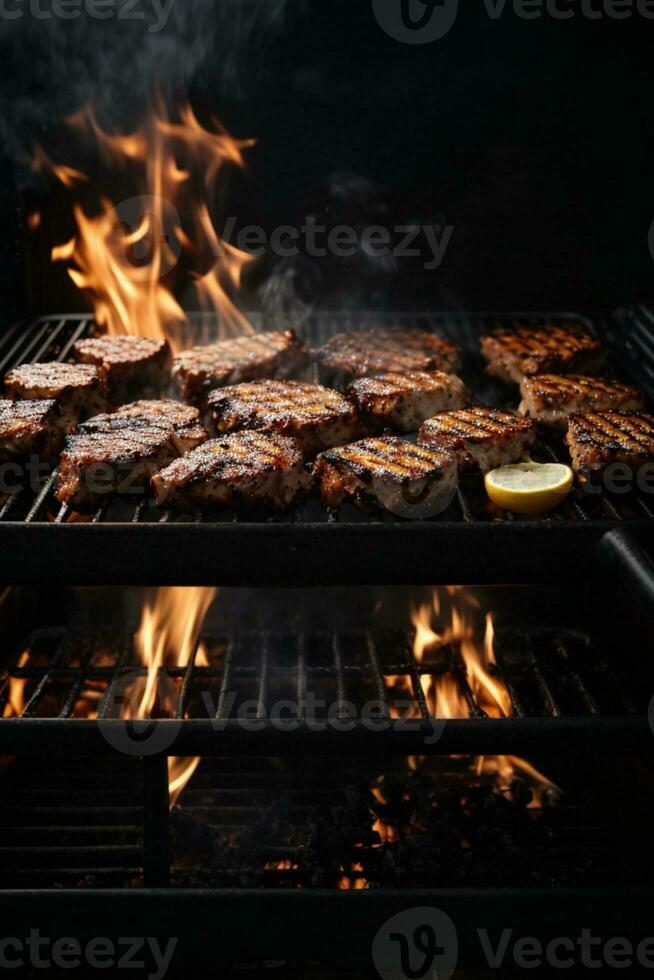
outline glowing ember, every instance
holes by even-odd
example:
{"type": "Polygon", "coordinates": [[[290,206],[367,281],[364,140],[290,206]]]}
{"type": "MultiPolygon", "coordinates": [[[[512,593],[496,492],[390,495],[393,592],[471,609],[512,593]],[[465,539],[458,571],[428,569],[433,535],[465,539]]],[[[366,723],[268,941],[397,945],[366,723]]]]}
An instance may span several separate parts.
{"type": "Polygon", "coordinates": [[[154,111],[138,131],[130,134],[109,134],[103,130],[89,107],[67,121],[72,130],[91,139],[112,177],[119,173],[125,192],[122,201],[114,201],[103,195],[93,199],[93,187],[84,173],[73,167],[53,163],[40,147],[35,151],[34,168],[49,171],[69,192],[83,194],[85,205],[74,199],[71,207],[77,230],[69,241],[52,248],[52,261],[66,263],[71,281],[91,298],[97,324],[110,334],[129,334],[169,340],[177,348],[175,328],[187,318],[176,294],[176,287],[191,297],[192,306],[216,312],[220,336],[232,336],[252,329],[229,295],[240,287],[243,267],[254,258],[223,240],[216,229],[209,206],[221,189],[227,166],[244,167],[243,150],[254,145],[252,140],[236,140],[213,118],[213,131],[205,128],[186,104],[171,118],[161,98],[154,111]],[[183,282],[178,261],[182,254],[192,271],[183,282]]]}
{"type": "MultiPolygon", "coordinates": [[[[146,718],[155,716],[172,716],[175,706],[176,692],[160,685],[162,667],[186,667],[192,661],[199,666],[208,666],[206,651],[198,640],[206,615],[217,594],[217,588],[191,588],[159,588],[152,600],[145,603],[139,629],[135,639],[135,649],[143,666],[147,668],[147,675],[140,684],[135,698],[129,699],[125,717],[146,718]]],[[[186,759],[169,758],[169,788],[171,808],[175,803],[199,764],[200,758],[186,759]]]]}

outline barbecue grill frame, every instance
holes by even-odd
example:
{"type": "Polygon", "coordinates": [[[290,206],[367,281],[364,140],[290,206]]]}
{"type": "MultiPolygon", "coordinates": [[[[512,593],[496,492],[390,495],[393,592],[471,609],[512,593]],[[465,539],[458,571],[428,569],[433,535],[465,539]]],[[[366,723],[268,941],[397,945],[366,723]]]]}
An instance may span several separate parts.
{"type": "MultiPolygon", "coordinates": [[[[342,584],[480,584],[514,581],[538,583],[554,579],[573,581],[590,573],[594,553],[605,532],[625,524],[612,516],[609,500],[605,501],[607,519],[468,521],[460,521],[304,523],[298,522],[144,523],[137,507],[132,523],[62,524],[0,519],[1,575],[7,583],[40,585],[61,579],[72,585],[155,584],[293,585],[342,584]]],[[[65,360],[75,340],[87,334],[94,324],[89,314],[44,317],[30,325],[15,324],[0,351],[0,371],[5,371],[15,360],[35,360],[46,355],[60,334],[67,336],[57,355],[65,360]],[[71,321],[77,325],[69,337],[64,330],[71,321]],[[26,346],[24,329],[32,330],[26,346]]],[[[652,356],[643,319],[652,314],[626,311],[604,331],[619,365],[633,377],[641,367],[647,373],[637,379],[652,392],[653,375],[647,372],[652,356]]],[[[531,313],[411,314],[410,322],[494,319],[567,318],[591,325],[576,313],[531,313]]],[[[654,521],[645,516],[627,522],[643,542],[654,547],[654,521]]],[[[382,322],[407,322],[408,314],[379,314],[382,322]]],[[[320,314],[332,324],[336,314],[320,314]]],[[[346,322],[357,322],[354,314],[346,322]]]]}
{"type": "Polygon", "coordinates": [[[73,936],[84,945],[98,935],[115,941],[135,933],[135,922],[142,936],[158,937],[163,949],[172,936],[179,938],[169,975],[175,978],[177,963],[183,976],[190,963],[192,977],[215,975],[215,969],[236,964],[320,962],[343,970],[372,969],[372,945],[377,932],[391,917],[408,909],[428,908],[443,911],[455,923],[459,941],[459,968],[489,969],[482,955],[477,929],[486,929],[495,941],[509,925],[515,938],[533,936],[543,944],[562,936],[576,938],[586,928],[605,941],[616,936],[627,938],[635,947],[652,933],[650,910],[654,889],[647,887],[557,889],[495,888],[342,891],[314,890],[195,889],[181,890],[150,888],[135,890],[0,890],[0,913],[7,936],[27,937],[31,929],[39,929],[42,936],[73,936]]]}

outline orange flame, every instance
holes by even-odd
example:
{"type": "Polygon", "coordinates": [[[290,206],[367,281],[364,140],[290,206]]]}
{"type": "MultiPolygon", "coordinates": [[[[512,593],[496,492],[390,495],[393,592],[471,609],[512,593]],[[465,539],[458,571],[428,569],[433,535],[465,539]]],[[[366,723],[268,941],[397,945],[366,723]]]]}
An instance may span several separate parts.
{"type": "MultiPolygon", "coordinates": [[[[9,687],[8,697],[3,712],[3,718],[21,717],[25,706],[25,688],[27,684],[27,678],[10,677],[8,681],[9,687]]],[[[29,659],[29,651],[25,650],[21,655],[17,664],[18,669],[24,667],[29,659]]]]}
{"type": "MultiPolygon", "coordinates": [[[[171,715],[175,707],[176,691],[161,689],[161,668],[172,666],[185,667],[193,660],[199,666],[208,666],[206,650],[198,640],[206,615],[217,594],[216,588],[173,588],[159,588],[154,597],[144,605],[140,626],[135,638],[135,648],[141,662],[147,669],[147,675],[138,692],[138,702],[132,716],[146,719],[155,713],[171,715]]],[[[171,808],[175,804],[200,762],[200,758],[186,759],[169,758],[169,790],[171,808]]]]}
{"type": "MultiPolygon", "coordinates": [[[[243,268],[255,258],[221,239],[211,216],[209,202],[215,200],[226,165],[244,168],[243,151],[255,144],[253,140],[236,140],[214,119],[214,131],[205,128],[187,104],[172,119],[160,97],[155,108],[141,128],[131,134],[109,134],[102,129],[90,107],[65,121],[71,128],[91,136],[112,173],[124,174],[125,185],[131,189],[120,203],[100,195],[89,213],[76,201],[72,208],[77,230],[72,239],[51,249],[52,262],[66,262],[68,274],[77,287],[90,296],[97,324],[109,334],[129,334],[169,340],[177,350],[176,328],[187,318],[173,290],[179,278],[178,259],[183,251],[195,271],[189,288],[197,306],[217,312],[221,337],[252,331],[248,322],[230,297],[230,291],[240,289],[243,268]]],[[[88,177],[76,168],[53,163],[39,146],[35,153],[34,168],[48,170],[70,191],[82,181],[86,181],[85,199],[89,197],[88,177]]]]}
{"type": "MultiPolygon", "coordinates": [[[[411,617],[415,630],[413,653],[418,666],[425,663],[445,663],[446,647],[456,659],[459,656],[464,669],[464,675],[475,702],[488,717],[504,718],[512,716],[511,700],[505,685],[492,673],[496,667],[494,622],[492,613],[486,614],[484,636],[481,642],[477,625],[480,607],[477,598],[459,587],[448,587],[444,591],[451,603],[450,624],[437,630],[433,619],[440,617],[443,597],[436,589],[430,602],[414,610],[411,617]]],[[[421,685],[430,714],[437,718],[470,718],[470,707],[463,692],[457,671],[448,671],[442,674],[421,674],[421,685]]],[[[554,788],[552,783],[526,761],[510,756],[480,757],[477,761],[478,774],[496,772],[506,786],[517,768],[538,785],[537,789],[554,788]]],[[[410,758],[409,763],[412,768],[418,768],[420,759],[410,758]]],[[[533,805],[538,805],[537,793],[533,805]]]]}

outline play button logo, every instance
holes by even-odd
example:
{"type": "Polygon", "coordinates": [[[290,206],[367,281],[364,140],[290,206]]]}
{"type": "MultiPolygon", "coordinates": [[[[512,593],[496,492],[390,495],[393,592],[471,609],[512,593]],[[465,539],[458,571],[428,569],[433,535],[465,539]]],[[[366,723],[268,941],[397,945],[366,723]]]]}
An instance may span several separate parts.
{"type": "Polygon", "coordinates": [[[373,10],[378,23],[389,36],[400,42],[410,44],[425,44],[432,43],[444,37],[454,25],[458,12],[458,0],[372,0],[373,10]]]}

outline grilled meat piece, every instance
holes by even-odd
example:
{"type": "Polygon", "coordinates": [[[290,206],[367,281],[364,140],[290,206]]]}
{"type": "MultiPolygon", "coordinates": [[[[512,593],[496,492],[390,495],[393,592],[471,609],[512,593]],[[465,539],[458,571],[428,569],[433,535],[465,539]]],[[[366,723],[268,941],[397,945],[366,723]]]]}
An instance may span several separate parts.
{"type": "Polygon", "coordinates": [[[247,383],[213,391],[208,398],[209,414],[218,433],[247,429],[284,434],[297,438],[305,454],[314,454],[325,448],[346,443],[361,434],[361,426],[354,405],[340,393],[320,386],[301,382],[272,380],[247,383]]]}
{"type": "Polygon", "coordinates": [[[60,462],[60,474],[55,494],[58,500],[81,513],[98,505],[102,498],[111,494],[132,495],[141,494],[152,476],[178,457],[178,442],[173,427],[156,424],[142,416],[136,418],[122,417],[116,414],[101,416],[84,423],[77,432],[67,438],[60,462]]]}
{"type": "Polygon", "coordinates": [[[391,372],[431,371],[435,370],[454,372],[458,365],[460,352],[454,344],[432,333],[417,329],[384,329],[337,334],[315,353],[326,376],[340,381],[342,377],[355,378],[391,372]]]}
{"type": "Polygon", "coordinates": [[[423,421],[438,412],[461,407],[468,403],[468,394],[463,383],[457,376],[438,372],[411,372],[404,374],[392,373],[359,379],[349,387],[347,394],[357,407],[363,420],[370,429],[376,429],[388,427],[402,433],[417,431],[423,421]]]}
{"type": "Polygon", "coordinates": [[[95,365],[102,376],[106,378],[112,398],[117,402],[124,401],[131,394],[157,393],[168,384],[172,362],[172,355],[167,342],[136,336],[107,336],[79,340],[73,347],[73,356],[77,362],[95,365]]]}
{"type": "Polygon", "coordinates": [[[263,434],[255,432],[239,432],[209,441],[155,475],[151,480],[157,505],[187,511],[202,507],[237,509],[263,508],[279,513],[291,508],[307,493],[312,481],[310,473],[305,469],[302,451],[296,440],[276,434],[263,434]]]}
{"type": "Polygon", "coordinates": [[[523,377],[546,373],[565,373],[576,372],[592,374],[602,365],[603,353],[600,342],[583,327],[573,322],[559,325],[523,326],[516,328],[498,328],[481,338],[481,349],[486,360],[488,373],[507,381],[521,382],[523,377]]]}
{"type": "Polygon", "coordinates": [[[613,410],[628,411],[638,411],[644,408],[643,394],[636,388],[619,382],[579,375],[562,376],[554,375],[537,375],[523,378],[521,385],[522,400],[519,410],[522,414],[542,423],[565,429],[570,415],[586,411],[600,412],[613,410]]]}
{"type": "Polygon", "coordinates": [[[306,349],[292,330],[248,335],[185,351],[175,358],[173,373],[179,383],[183,396],[195,404],[203,404],[208,392],[215,388],[268,377],[286,378],[304,365],[307,355],[306,349]]]}
{"type": "Polygon", "coordinates": [[[23,459],[35,455],[51,461],[60,448],[63,436],[59,423],[59,414],[55,399],[29,400],[14,400],[0,399],[0,463],[23,459]]]}
{"type": "Polygon", "coordinates": [[[518,460],[524,451],[535,440],[536,428],[533,422],[513,413],[490,408],[474,407],[438,414],[424,423],[419,434],[419,444],[434,448],[450,451],[456,456],[460,470],[479,468],[484,472],[518,460]]]}
{"type": "Polygon", "coordinates": [[[108,395],[106,383],[100,376],[96,368],[92,366],[54,362],[26,364],[13,369],[5,377],[5,384],[8,395],[15,399],[55,399],[60,413],[59,425],[64,433],[70,432],[82,419],[106,410],[108,406],[108,395]]]}
{"type": "Polygon", "coordinates": [[[173,400],[142,400],[122,406],[114,414],[95,417],[79,428],[83,432],[102,431],[107,424],[112,425],[116,419],[122,419],[129,423],[135,423],[140,426],[144,424],[167,430],[172,428],[174,441],[180,455],[193,449],[208,439],[208,435],[200,420],[198,409],[173,400]]]}
{"type": "Polygon", "coordinates": [[[395,437],[365,439],[344,447],[326,451],[319,456],[315,464],[314,473],[319,483],[323,502],[326,506],[338,507],[347,499],[364,512],[382,508],[404,518],[425,519],[443,511],[451,501],[457,487],[457,465],[453,454],[415,445],[395,437]]]}
{"type": "Polygon", "coordinates": [[[603,469],[611,463],[626,463],[634,467],[654,462],[654,416],[646,413],[586,412],[571,416],[565,441],[569,447],[573,469],[585,480],[590,472],[603,469]]]}

